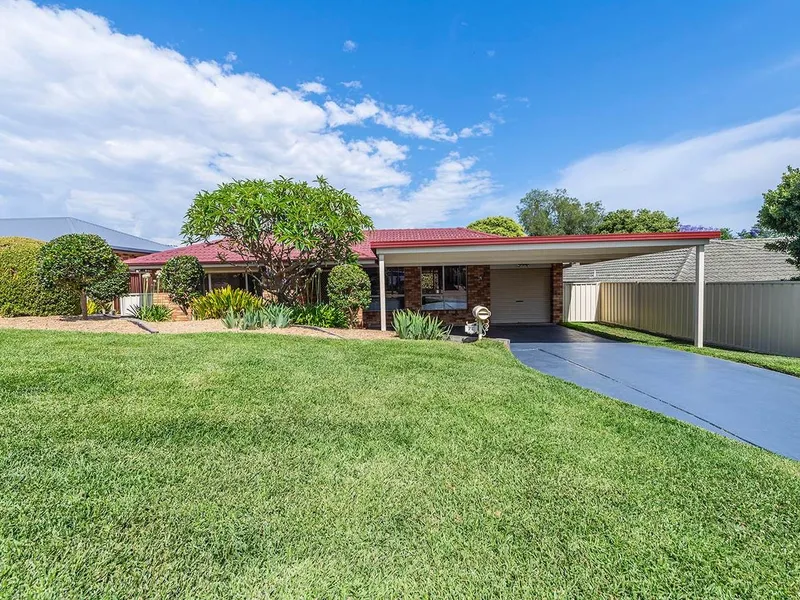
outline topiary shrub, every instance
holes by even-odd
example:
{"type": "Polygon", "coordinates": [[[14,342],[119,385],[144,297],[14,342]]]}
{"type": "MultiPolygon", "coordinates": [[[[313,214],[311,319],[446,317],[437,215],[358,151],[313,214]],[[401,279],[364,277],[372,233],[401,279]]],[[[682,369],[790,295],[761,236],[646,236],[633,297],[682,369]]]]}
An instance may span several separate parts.
{"type": "Polygon", "coordinates": [[[512,218],[503,216],[492,216],[474,221],[467,226],[468,229],[485,233],[499,235],[506,237],[521,237],[525,236],[525,232],[521,225],[512,218]]]}
{"type": "Polygon", "coordinates": [[[87,299],[88,289],[94,284],[111,276],[119,263],[119,259],[108,244],[100,236],[92,234],[68,234],[56,238],[43,245],[39,253],[37,265],[37,277],[44,288],[54,290],[61,289],[80,294],[81,314],[84,319],[88,318],[87,299]]]}
{"type": "Polygon", "coordinates": [[[360,266],[353,264],[343,264],[333,268],[329,275],[327,287],[330,304],[337,308],[347,316],[348,326],[352,328],[358,326],[358,317],[359,311],[367,308],[371,301],[371,290],[369,276],[360,266]]]}
{"type": "Polygon", "coordinates": [[[104,278],[96,281],[87,288],[87,296],[97,304],[107,304],[112,302],[115,298],[125,295],[129,293],[130,275],[128,267],[117,257],[116,263],[111,272],[104,278]]]}
{"type": "Polygon", "coordinates": [[[28,316],[73,315],[80,313],[80,299],[78,293],[62,290],[47,290],[40,285],[36,271],[39,251],[44,244],[40,241],[21,237],[0,237],[0,317],[28,316]]]}
{"type": "Polygon", "coordinates": [[[195,298],[201,296],[203,287],[204,271],[198,259],[193,256],[176,256],[168,260],[164,265],[161,271],[161,283],[171,300],[177,304],[185,313],[195,298]]]}
{"type": "Polygon", "coordinates": [[[254,310],[262,308],[265,304],[263,298],[257,297],[242,289],[232,289],[229,285],[224,288],[216,289],[194,299],[191,304],[193,318],[200,320],[211,319],[221,319],[230,309],[235,313],[240,314],[246,310],[254,310]]]}

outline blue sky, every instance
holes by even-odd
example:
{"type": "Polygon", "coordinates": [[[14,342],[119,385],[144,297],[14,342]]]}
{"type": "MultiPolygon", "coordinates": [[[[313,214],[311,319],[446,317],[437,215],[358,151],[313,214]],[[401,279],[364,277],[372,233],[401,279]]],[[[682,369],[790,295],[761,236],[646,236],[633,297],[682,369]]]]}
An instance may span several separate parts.
{"type": "Polygon", "coordinates": [[[380,226],[460,225],[487,214],[513,214],[518,199],[531,187],[564,187],[583,200],[602,200],[607,208],[658,208],[681,217],[682,223],[743,228],[753,223],[762,192],[776,184],[787,163],[800,164],[800,43],[795,39],[800,3],[784,0],[679,2],[417,2],[413,3],[69,1],[55,9],[21,0],[0,0],[0,76],[9,83],[0,93],[0,132],[7,144],[0,151],[0,216],[70,214],[150,237],[174,242],[182,216],[195,191],[231,177],[288,175],[309,178],[319,172],[356,195],[380,226]]]}

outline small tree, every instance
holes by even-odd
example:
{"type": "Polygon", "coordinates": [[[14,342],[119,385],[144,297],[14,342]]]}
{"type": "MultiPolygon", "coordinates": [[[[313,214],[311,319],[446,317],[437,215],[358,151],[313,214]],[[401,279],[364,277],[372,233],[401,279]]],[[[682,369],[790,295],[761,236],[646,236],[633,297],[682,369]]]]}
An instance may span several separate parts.
{"type": "Polygon", "coordinates": [[[170,299],[178,305],[185,314],[193,299],[201,295],[203,285],[204,271],[198,259],[193,256],[175,256],[165,263],[161,271],[161,281],[165,291],[169,294],[170,299]]]}
{"type": "Polygon", "coordinates": [[[87,296],[96,301],[105,304],[111,302],[115,298],[129,293],[130,273],[128,268],[118,257],[114,257],[117,258],[115,266],[108,276],[93,283],[87,289],[87,296]]]}
{"type": "Polygon", "coordinates": [[[644,209],[633,210],[627,209],[619,209],[606,214],[597,228],[596,233],[642,233],[675,232],[679,231],[679,219],[675,217],[669,217],[664,211],[644,209]]]}
{"type": "Polygon", "coordinates": [[[371,301],[371,289],[369,277],[361,267],[355,264],[345,264],[334,267],[330,273],[327,286],[330,303],[345,313],[348,318],[348,323],[351,328],[358,325],[358,315],[359,311],[367,308],[371,301]]]}
{"type": "Polygon", "coordinates": [[[257,273],[262,287],[281,303],[295,303],[302,298],[308,281],[318,268],[330,263],[338,264],[347,262],[352,255],[351,246],[365,239],[363,229],[372,228],[372,220],[361,212],[358,202],[353,196],[332,186],[322,177],[317,177],[316,186],[283,178],[272,181],[248,180],[225,183],[212,192],[202,191],[195,198],[186,215],[182,233],[188,243],[221,237],[219,257],[225,262],[232,256],[246,265],[251,272],[257,273]]]}
{"type": "Polygon", "coordinates": [[[62,288],[80,293],[81,312],[83,320],[88,318],[87,303],[87,291],[92,285],[109,277],[120,262],[109,245],[99,236],[92,234],[68,234],[54,239],[44,245],[40,251],[37,268],[37,275],[42,285],[47,289],[62,288]]]}
{"type": "Polygon", "coordinates": [[[466,229],[513,238],[525,236],[525,232],[520,224],[510,217],[500,216],[493,216],[477,220],[469,224],[466,229]]]}
{"type": "Polygon", "coordinates": [[[764,203],[758,214],[759,225],[764,229],[771,230],[784,238],[764,245],[767,249],[778,252],[786,252],[789,256],[788,262],[800,269],[800,169],[789,166],[783,175],[781,181],[774,190],[770,190],[763,194],[764,203]]]}

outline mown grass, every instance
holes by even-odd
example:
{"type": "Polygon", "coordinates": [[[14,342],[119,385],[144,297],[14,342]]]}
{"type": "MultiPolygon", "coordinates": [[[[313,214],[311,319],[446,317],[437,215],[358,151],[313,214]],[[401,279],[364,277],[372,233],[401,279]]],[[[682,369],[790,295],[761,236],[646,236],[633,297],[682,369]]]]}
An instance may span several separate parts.
{"type": "Polygon", "coordinates": [[[217,598],[286,597],[705,597],[797,597],[800,593],[800,464],[602,396],[527,369],[496,344],[459,345],[440,342],[363,342],[262,335],[130,336],[0,330],[0,596],[68,598],[124,597],[217,598]]]}
{"type": "Polygon", "coordinates": [[[681,350],[746,364],[800,377],[800,358],[763,354],[752,352],[732,350],[710,347],[697,348],[692,343],[667,337],[618,326],[595,323],[564,323],[567,327],[618,341],[630,342],[646,345],[658,346],[681,350]]]}

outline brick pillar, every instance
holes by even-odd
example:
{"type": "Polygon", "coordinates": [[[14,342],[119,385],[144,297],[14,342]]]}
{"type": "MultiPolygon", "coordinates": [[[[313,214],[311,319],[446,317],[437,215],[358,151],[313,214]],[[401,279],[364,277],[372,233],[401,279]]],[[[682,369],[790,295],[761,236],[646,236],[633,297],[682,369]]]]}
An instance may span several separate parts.
{"type": "Polygon", "coordinates": [[[479,305],[485,306],[491,310],[490,267],[483,265],[472,265],[467,267],[467,280],[468,310],[471,311],[474,306],[479,305]]]}
{"type": "MultiPolygon", "coordinates": [[[[421,300],[421,267],[404,267],[404,284],[405,308],[419,311],[422,305],[421,300]]],[[[388,320],[392,318],[387,315],[388,320]]]]}
{"type": "Polygon", "coordinates": [[[551,321],[554,323],[560,323],[563,318],[563,264],[560,263],[551,265],[551,321]]]}

